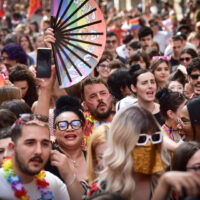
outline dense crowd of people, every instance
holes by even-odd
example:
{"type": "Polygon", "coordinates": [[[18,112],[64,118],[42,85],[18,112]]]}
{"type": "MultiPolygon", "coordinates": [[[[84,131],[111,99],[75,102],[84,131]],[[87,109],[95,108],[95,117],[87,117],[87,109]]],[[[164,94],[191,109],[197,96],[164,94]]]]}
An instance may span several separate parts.
{"type": "Polygon", "coordinates": [[[51,26],[50,1],[44,1],[41,8],[35,10],[32,16],[28,17],[28,8],[30,1],[22,0],[15,1],[5,0],[4,5],[5,16],[0,18],[0,163],[0,199],[19,199],[96,200],[193,200],[200,199],[200,46],[200,0],[191,1],[183,0],[178,4],[182,8],[181,17],[177,17],[175,6],[176,1],[143,1],[136,6],[127,10],[119,11],[115,8],[112,0],[97,1],[105,19],[107,32],[104,51],[97,65],[91,74],[80,82],[68,88],[59,88],[55,65],[51,65],[51,74],[49,78],[40,78],[36,77],[37,59],[37,49],[52,46],[56,41],[54,34],[54,30],[51,26]]]}

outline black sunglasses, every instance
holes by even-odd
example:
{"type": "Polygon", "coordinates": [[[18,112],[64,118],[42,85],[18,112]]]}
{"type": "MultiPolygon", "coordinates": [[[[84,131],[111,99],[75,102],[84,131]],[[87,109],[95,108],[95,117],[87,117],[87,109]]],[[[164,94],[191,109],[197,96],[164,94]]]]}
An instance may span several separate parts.
{"type": "Polygon", "coordinates": [[[117,42],[117,40],[106,40],[107,45],[108,44],[113,43],[111,44],[116,44],[117,42]]]}
{"type": "Polygon", "coordinates": [[[192,59],[190,57],[186,57],[184,58],[180,58],[180,61],[183,62],[184,60],[188,62],[189,61],[192,59]]]}
{"type": "Polygon", "coordinates": [[[193,80],[197,80],[199,78],[200,74],[191,74],[190,76],[193,80]]]}

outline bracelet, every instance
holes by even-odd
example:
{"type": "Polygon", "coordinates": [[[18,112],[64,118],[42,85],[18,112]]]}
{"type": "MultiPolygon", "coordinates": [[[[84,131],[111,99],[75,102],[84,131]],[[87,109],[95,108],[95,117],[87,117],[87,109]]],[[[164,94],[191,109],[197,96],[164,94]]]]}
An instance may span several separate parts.
{"type": "Polygon", "coordinates": [[[67,184],[67,187],[69,187],[73,185],[77,177],[75,173],[73,176],[73,179],[70,184],[67,184]]]}

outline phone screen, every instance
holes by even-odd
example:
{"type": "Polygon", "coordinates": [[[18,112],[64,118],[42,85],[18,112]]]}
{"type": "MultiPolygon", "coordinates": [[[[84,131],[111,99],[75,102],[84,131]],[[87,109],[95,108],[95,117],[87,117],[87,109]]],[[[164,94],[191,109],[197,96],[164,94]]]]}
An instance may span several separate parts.
{"type": "Polygon", "coordinates": [[[38,48],[37,53],[37,69],[36,76],[39,78],[49,78],[51,75],[51,49],[49,48],[38,48]]]}

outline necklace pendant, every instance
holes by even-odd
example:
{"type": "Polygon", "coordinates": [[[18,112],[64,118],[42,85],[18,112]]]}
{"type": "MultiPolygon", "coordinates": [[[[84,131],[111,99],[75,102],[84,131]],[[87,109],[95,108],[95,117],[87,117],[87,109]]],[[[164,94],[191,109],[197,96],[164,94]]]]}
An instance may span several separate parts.
{"type": "Polygon", "coordinates": [[[78,168],[78,165],[75,160],[73,160],[73,164],[74,168],[78,168]]]}
{"type": "Polygon", "coordinates": [[[74,168],[78,168],[78,165],[76,164],[74,164],[74,168]]]}

